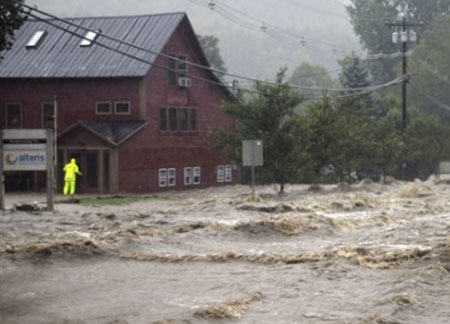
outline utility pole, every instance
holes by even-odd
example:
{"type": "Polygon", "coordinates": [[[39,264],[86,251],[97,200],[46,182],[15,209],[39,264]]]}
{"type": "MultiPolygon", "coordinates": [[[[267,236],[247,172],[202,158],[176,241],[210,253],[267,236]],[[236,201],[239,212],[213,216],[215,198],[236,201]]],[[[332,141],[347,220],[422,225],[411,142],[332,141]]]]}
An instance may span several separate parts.
{"type": "Polygon", "coordinates": [[[396,31],[392,35],[392,41],[395,45],[401,42],[402,46],[401,50],[402,54],[402,71],[403,75],[402,90],[402,129],[405,130],[407,126],[407,84],[409,81],[409,77],[407,77],[407,58],[408,42],[416,43],[417,39],[417,33],[412,30],[408,32],[408,29],[412,27],[419,27],[423,26],[423,21],[415,22],[407,21],[407,16],[406,12],[401,12],[398,17],[397,21],[395,22],[386,21],[386,25],[390,27],[395,27],[396,31]]]}

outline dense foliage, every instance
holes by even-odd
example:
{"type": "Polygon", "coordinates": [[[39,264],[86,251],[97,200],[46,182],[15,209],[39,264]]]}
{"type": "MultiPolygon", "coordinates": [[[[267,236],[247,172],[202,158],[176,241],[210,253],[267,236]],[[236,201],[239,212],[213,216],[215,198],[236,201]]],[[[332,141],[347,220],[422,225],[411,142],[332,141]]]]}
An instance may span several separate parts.
{"type": "Polygon", "coordinates": [[[253,90],[258,93],[240,99],[233,103],[224,105],[225,112],[235,116],[239,122],[239,127],[236,135],[215,131],[212,142],[220,149],[227,151],[238,165],[240,161],[241,141],[245,139],[263,139],[265,165],[257,170],[259,183],[279,183],[282,192],[286,183],[299,183],[349,181],[355,181],[361,170],[375,170],[381,176],[392,176],[406,179],[425,178],[434,172],[439,161],[450,159],[450,131],[443,121],[430,115],[425,115],[414,109],[410,109],[407,129],[402,131],[400,106],[389,97],[373,99],[358,89],[370,85],[370,77],[359,61],[352,58],[341,60],[342,72],[339,77],[344,86],[356,89],[348,92],[354,96],[343,99],[336,96],[325,96],[322,100],[309,102],[305,111],[296,112],[295,107],[303,100],[283,81],[285,70],[278,73],[276,85],[256,83],[253,90]],[[373,114],[379,107],[383,108],[383,114],[373,114]]]}
{"type": "MultiPolygon", "coordinates": [[[[235,145],[228,146],[230,155],[235,158],[238,164],[240,160],[239,148],[242,140],[262,140],[264,149],[264,167],[258,172],[260,177],[263,181],[279,183],[281,193],[284,188],[284,184],[297,177],[302,170],[301,164],[304,159],[304,151],[302,143],[303,137],[301,133],[302,127],[300,116],[294,113],[294,109],[302,100],[300,95],[292,91],[284,80],[285,70],[281,70],[277,75],[275,85],[258,82],[254,84],[254,96],[241,98],[233,103],[229,103],[224,106],[224,111],[236,117],[239,123],[237,138],[228,138],[221,133],[215,133],[216,141],[231,142],[235,145]]],[[[224,143],[220,143],[218,147],[225,148],[224,143]]]]}
{"type": "Polygon", "coordinates": [[[24,0],[0,0],[0,52],[4,50],[8,50],[12,46],[14,38],[14,31],[18,29],[22,24],[27,17],[19,11],[20,7],[24,0]]]}

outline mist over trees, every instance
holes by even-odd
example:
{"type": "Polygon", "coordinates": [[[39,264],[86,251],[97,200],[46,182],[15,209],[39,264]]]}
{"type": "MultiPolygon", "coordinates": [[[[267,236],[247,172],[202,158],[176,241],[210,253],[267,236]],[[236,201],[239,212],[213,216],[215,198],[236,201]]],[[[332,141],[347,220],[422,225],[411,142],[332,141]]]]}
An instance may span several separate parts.
{"type": "Polygon", "coordinates": [[[224,60],[222,58],[220,51],[219,43],[219,39],[214,36],[208,35],[200,36],[202,35],[197,35],[201,46],[211,66],[216,69],[222,71],[227,72],[224,60]]]}
{"type": "MultiPolygon", "coordinates": [[[[203,50],[207,58],[209,63],[212,68],[224,72],[228,72],[221,54],[219,44],[219,40],[216,36],[208,35],[200,36],[202,35],[197,35],[198,39],[203,50]]],[[[216,75],[220,78],[224,77],[223,73],[216,72],[216,75]]]]}

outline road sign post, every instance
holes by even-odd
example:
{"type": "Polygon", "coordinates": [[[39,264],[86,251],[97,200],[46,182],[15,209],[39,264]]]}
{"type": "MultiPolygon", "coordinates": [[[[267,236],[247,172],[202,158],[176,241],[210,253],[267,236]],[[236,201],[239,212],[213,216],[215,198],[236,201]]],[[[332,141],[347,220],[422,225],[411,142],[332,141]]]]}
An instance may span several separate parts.
{"type": "Polygon", "coordinates": [[[47,128],[46,133],[46,144],[47,142],[46,149],[47,157],[46,161],[47,179],[47,211],[54,211],[54,149],[55,147],[53,141],[53,130],[47,128]]]}

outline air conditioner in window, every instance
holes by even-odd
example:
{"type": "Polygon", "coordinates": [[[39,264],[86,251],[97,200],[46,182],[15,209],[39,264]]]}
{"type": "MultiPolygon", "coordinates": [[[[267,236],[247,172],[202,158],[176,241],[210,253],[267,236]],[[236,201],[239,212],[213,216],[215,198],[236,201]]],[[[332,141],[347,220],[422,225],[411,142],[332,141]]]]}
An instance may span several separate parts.
{"type": "Polygon", "coordinates": [[[191,78],[185,77],[179,77],[178,80],[178,86],[181,87],[186,88],[190,88],[192,84],[192,82],[191,78]]]}

